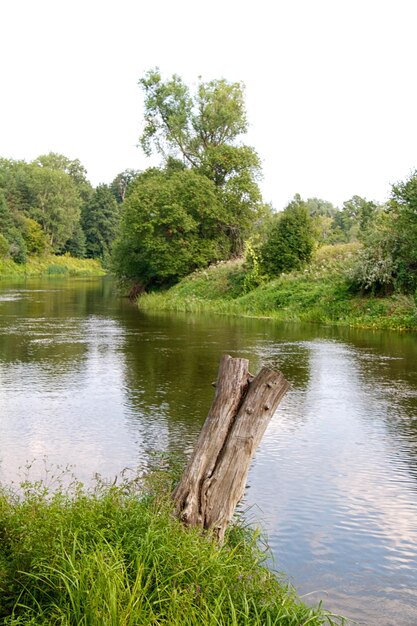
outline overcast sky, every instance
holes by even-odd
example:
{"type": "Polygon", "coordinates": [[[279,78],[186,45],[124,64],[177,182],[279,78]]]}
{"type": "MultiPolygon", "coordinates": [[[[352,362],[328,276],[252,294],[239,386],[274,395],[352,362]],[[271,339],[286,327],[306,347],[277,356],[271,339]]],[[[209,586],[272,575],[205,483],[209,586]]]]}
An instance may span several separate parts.
{"type": "Polygon", "coordinates": [[[390,184],[408,176],[417,166],[417,0],[213,0],[202,2],[195,0],[1,0],[0,9],[1,30],[0,157],[30,160],[51,150],[82,161],[92,183],[109,182],[125,168],[142,169],[151,164],[137,146],[142,124],[142,94],[137,82],[147,69],[159,66],[165,78],[176,72],[190,85],[201,75],[204,80],[219,78],[245,82],[250,133],[245,141],[255,147],[263,162],[264,179],[262,185],[265,199],[281,210],[296,192],[305,197],[320,197],[339,205],[355,193],[381,202],[389,195],[390,184]]]}

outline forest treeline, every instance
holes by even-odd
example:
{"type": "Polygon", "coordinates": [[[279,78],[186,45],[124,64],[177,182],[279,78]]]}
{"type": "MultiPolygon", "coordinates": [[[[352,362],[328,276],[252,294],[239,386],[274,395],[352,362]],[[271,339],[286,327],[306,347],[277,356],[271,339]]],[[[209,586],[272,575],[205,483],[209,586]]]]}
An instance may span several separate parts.
{"type": "Polygon", "coordinates": [[[113,242],[118,232],[121,206],[129,180],[135,175],[129,170],[120,174],[108,185],[102,184],[94,188],[88,180],[86,170],[78,159],[72,160],[61,154],[50,153],[41,156],[30,162],[0,158],[0,258],[10,258],[18,263],[25,263],[28,257],[53,253],[57,255],[68,253],[79,258],[97,258],[108,264],[113,242]]]}
{"type": "Polygon", "coordinates": [[[193,91],[176,74],[165,81],[156,68],[139,80],[144,96],[144,121],[140,144],[147,155],[160,154],[161,165],[139,172],[126,169],[110,183],[93,188],[80,161],[51,153],[29,162],[0,159],[0,257],[9,257],[22,264],[28,256],[48,252],[100,259],[121,278],[146,290],[170,286],[194,271],[220,261],[245,256],[247,273],[245,288],[249,290],[278,275],[308,266],[315,249],[324,244],[359,243],[355,261],[349,275],[352,289],[386,294],[395,291],[414,293],[417,285],[417,171],[392,187],[389,201],[382,205],[356,195],[337,207],[322,199],[294,197],[285,209],[278,212],[263,201],[260,189],[261,163],[256,151],[241,140],[248,128],[242,83],[230,83],[223,79],[197,83],[193,91]]]}

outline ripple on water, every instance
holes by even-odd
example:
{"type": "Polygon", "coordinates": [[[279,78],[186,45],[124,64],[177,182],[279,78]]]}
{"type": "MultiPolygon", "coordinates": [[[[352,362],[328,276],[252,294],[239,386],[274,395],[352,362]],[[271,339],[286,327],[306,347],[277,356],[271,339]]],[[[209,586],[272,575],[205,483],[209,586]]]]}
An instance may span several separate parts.
{"type": "Polygon", "coordinates": [[[268,534],[276,569],[286,571],[308,603],[323,600],[326,608],[349,616],[365,626],[409,626],[417,624],[416,586],[417,582],[417,340],[411,337],[338,330],[275,324],[257,321],[177,317],[155,318],[137,314],[123,304],[115,310],[114,297],[104,301],[99,281],[99,297],[93,284],[71,289],[6,290],[0,296],[2,304],[0,362],[0,475],[9,477],[28,459],[46,454],[51,461],[73,463],[82,479],[89,481],[96,471],[108,477],[125,468],[148,463],[148,450],[158,449],[190,452],[204,415],[198,412],[211,402],[211,381],[221,354],[227,351],[250,358],[251,364],[280,367],[292,386],[270,424],[252,466],[243,508],[250,507],[246,517],[259,523],[268,534]]]}

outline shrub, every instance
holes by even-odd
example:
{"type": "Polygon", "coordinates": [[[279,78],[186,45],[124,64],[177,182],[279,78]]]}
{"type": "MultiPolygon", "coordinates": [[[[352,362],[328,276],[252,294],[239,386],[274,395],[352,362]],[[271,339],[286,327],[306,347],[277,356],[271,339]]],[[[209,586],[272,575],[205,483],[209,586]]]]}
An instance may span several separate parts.
{"type": "Polygon", "coordinates": [[[301,200],[301,197],[297,194],[281,215],[277,216],[277,220],[271,231],[267,240],[261,249],[262,264],[265,272],[271,276],[301,268],[311,260],[314,246],[313,227],[307,204],[301,200]]]}

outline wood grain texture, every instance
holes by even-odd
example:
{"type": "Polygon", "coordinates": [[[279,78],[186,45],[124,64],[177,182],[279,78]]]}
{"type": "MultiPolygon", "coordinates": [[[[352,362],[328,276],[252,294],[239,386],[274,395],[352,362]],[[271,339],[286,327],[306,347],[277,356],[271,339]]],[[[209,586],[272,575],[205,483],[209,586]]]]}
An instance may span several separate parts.
{"type": "Polygon", "coordinates": [[[190,460],[179,484],[173,495],[179,517],[188,525],[200,526],[205,529],[211,529],[220,542],[223,540],[225,531],[237,504],[243,495],[250,463],[268,424],[279,403],[290,387],[281,373],[265,368],[254,378],[249,374],[247,360],[226,356],[221,359],[216,387],[216,393],[208,416],[200,434],[190,460]]]}

